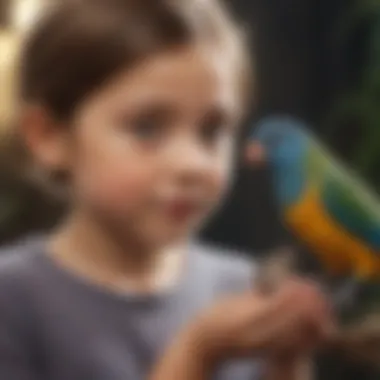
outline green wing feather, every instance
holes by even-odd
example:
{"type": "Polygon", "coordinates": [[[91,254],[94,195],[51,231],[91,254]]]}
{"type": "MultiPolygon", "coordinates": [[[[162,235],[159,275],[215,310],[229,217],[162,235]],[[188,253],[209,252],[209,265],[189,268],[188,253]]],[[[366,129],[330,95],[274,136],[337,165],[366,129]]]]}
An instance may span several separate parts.
{"type": "Polygon", "coordinates": [[[314,182],[321,191],[321,197],[326,211],[330,217],[349,233],[360,240],[373,249],[380,251],[380,205],[378,200],[368,187],[363,184],[356,175],[343,166],[339,161],[335,159],[317,143],[313,142],[310,146],[310,150],[307,167],[310,180],[314,182]]]}

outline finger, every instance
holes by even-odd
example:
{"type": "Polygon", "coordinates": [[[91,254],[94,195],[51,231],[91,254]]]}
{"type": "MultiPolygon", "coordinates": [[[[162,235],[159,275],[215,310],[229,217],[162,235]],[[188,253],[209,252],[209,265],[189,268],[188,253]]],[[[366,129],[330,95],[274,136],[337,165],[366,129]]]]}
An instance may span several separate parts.
{"type": "Polygon", "coordinates": [[[333,315],[333,309],[326,296],[318,288],[314,288],[309,291],[306,291],[304,298],[302,302],[304,306],[305,319],[314,330],[319,336],[321,340],[330,339],[336,332],[336,323],[335,319],[333,315]]]}
{"type": "Polygon", "coordinates": [[[289,333],[289,329],[298,324],[298,316],[293,313],[288,314],[281,318],[277,315],[276,317],[270,316],[265,320],[261,323],[255,326],[251,331],[252,331],[250,339],[255,347],[262,347],[265,349],[269,349],[274,346],[277,347],[287,346],[292,345],[288,338],[289,333]]]}
{"type": "Polygon", "coordinates": [[[254,286],[256,289],[264,294],[270,294],[279,290],[282,286],[285,283],[294,275],[294,252],[292,248],[282,247],[270,253],[270,255],[261,265],[258,274],[255,279],[254,286]]]}
{"type": "Polygon", "coordinates": [[[291,307],[285,308],[279,313],[268,315],[259,327],[254,329],[252,340],[257,344],[262,345],[269,350],[297,350],[302,349],[307,351],[314,347],[316,342],[319,340],[313,335],[315,334],[307,330],[302,313],[298,312],[291,307]]]}
{"type": "Polygon", "coordinates": [[[279,296],[292,297],[299,302],[301,302],[306,306],[312,306],[321,310],[323,309],[327,312],[328,308],[328,304],[327,297],[321,289],[319,285],[315,282],[308,280],[301,279],[293,276],[293,277],[288,279],[282,286],[280,290],[279,296]]]}
{"type": "Polygon", "coordinates": [[[265,325],[281,326],[288,323],[291,324],[294,319],[299,319],[299,323],[315,331],[321,330],[320,327],[329,319],[325,310],[325,305],[319,293],[315,288],[314,284],[312,285],[297,282],[288,279],[285,287],[279,291],[271,295],[265,295],[257,293],[248,298],[247,302],[252,305],[251,311],[252,321],[265,325]],[[259,301],[262,307],[257,307],[259,301]]]}

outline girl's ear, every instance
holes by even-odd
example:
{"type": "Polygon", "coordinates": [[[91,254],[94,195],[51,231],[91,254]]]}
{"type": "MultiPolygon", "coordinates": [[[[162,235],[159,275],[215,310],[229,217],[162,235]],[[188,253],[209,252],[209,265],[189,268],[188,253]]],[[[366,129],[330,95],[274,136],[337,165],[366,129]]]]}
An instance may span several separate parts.
{"type": "Polygon", "coordinates": [[[27,149],[30,153],[32,159],[37,165],[46,170],[51,172],[67,170],[70,164],[69,159],[69,132],[67,127],[58,122],[42,107],[37,105],[27,106],[22,113],[20,121],[20,128],[21,136],[27,149]]]}

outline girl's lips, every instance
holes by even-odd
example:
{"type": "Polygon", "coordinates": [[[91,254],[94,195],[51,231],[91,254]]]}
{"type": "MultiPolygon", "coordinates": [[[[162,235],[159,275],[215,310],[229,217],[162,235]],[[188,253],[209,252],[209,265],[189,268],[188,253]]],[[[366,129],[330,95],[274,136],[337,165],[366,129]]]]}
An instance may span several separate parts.
{"type": "Polygon", "coordinates": [[[182,222],[186,221],[190,219],[199,213],[202,208],[200,202],[196,202],[191,200],[180,199],[176,199],[169,202],[165,205],[165,213],[173,220],[178,222],[182,222]]]}

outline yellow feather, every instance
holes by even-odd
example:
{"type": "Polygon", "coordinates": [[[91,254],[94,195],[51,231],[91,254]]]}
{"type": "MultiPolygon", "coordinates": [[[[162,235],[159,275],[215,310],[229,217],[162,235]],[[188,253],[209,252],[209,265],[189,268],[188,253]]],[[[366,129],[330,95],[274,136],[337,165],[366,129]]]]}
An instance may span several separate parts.
{"type": "Polygon", "coordinates": [[[287,224],[292,231],[311,248],[319,258],[326,271],[331,275],[354,275],[360,278],[367,279],[380,276],[380,260],[378,253],[367,247],[364,243],[352,236],[347,232],[336,222],[331,218],[325,210],[320,198],[318,190],[314,187],[310,187],[303,195],[300,201],[287,209],[284,216],[287,224]]]}

